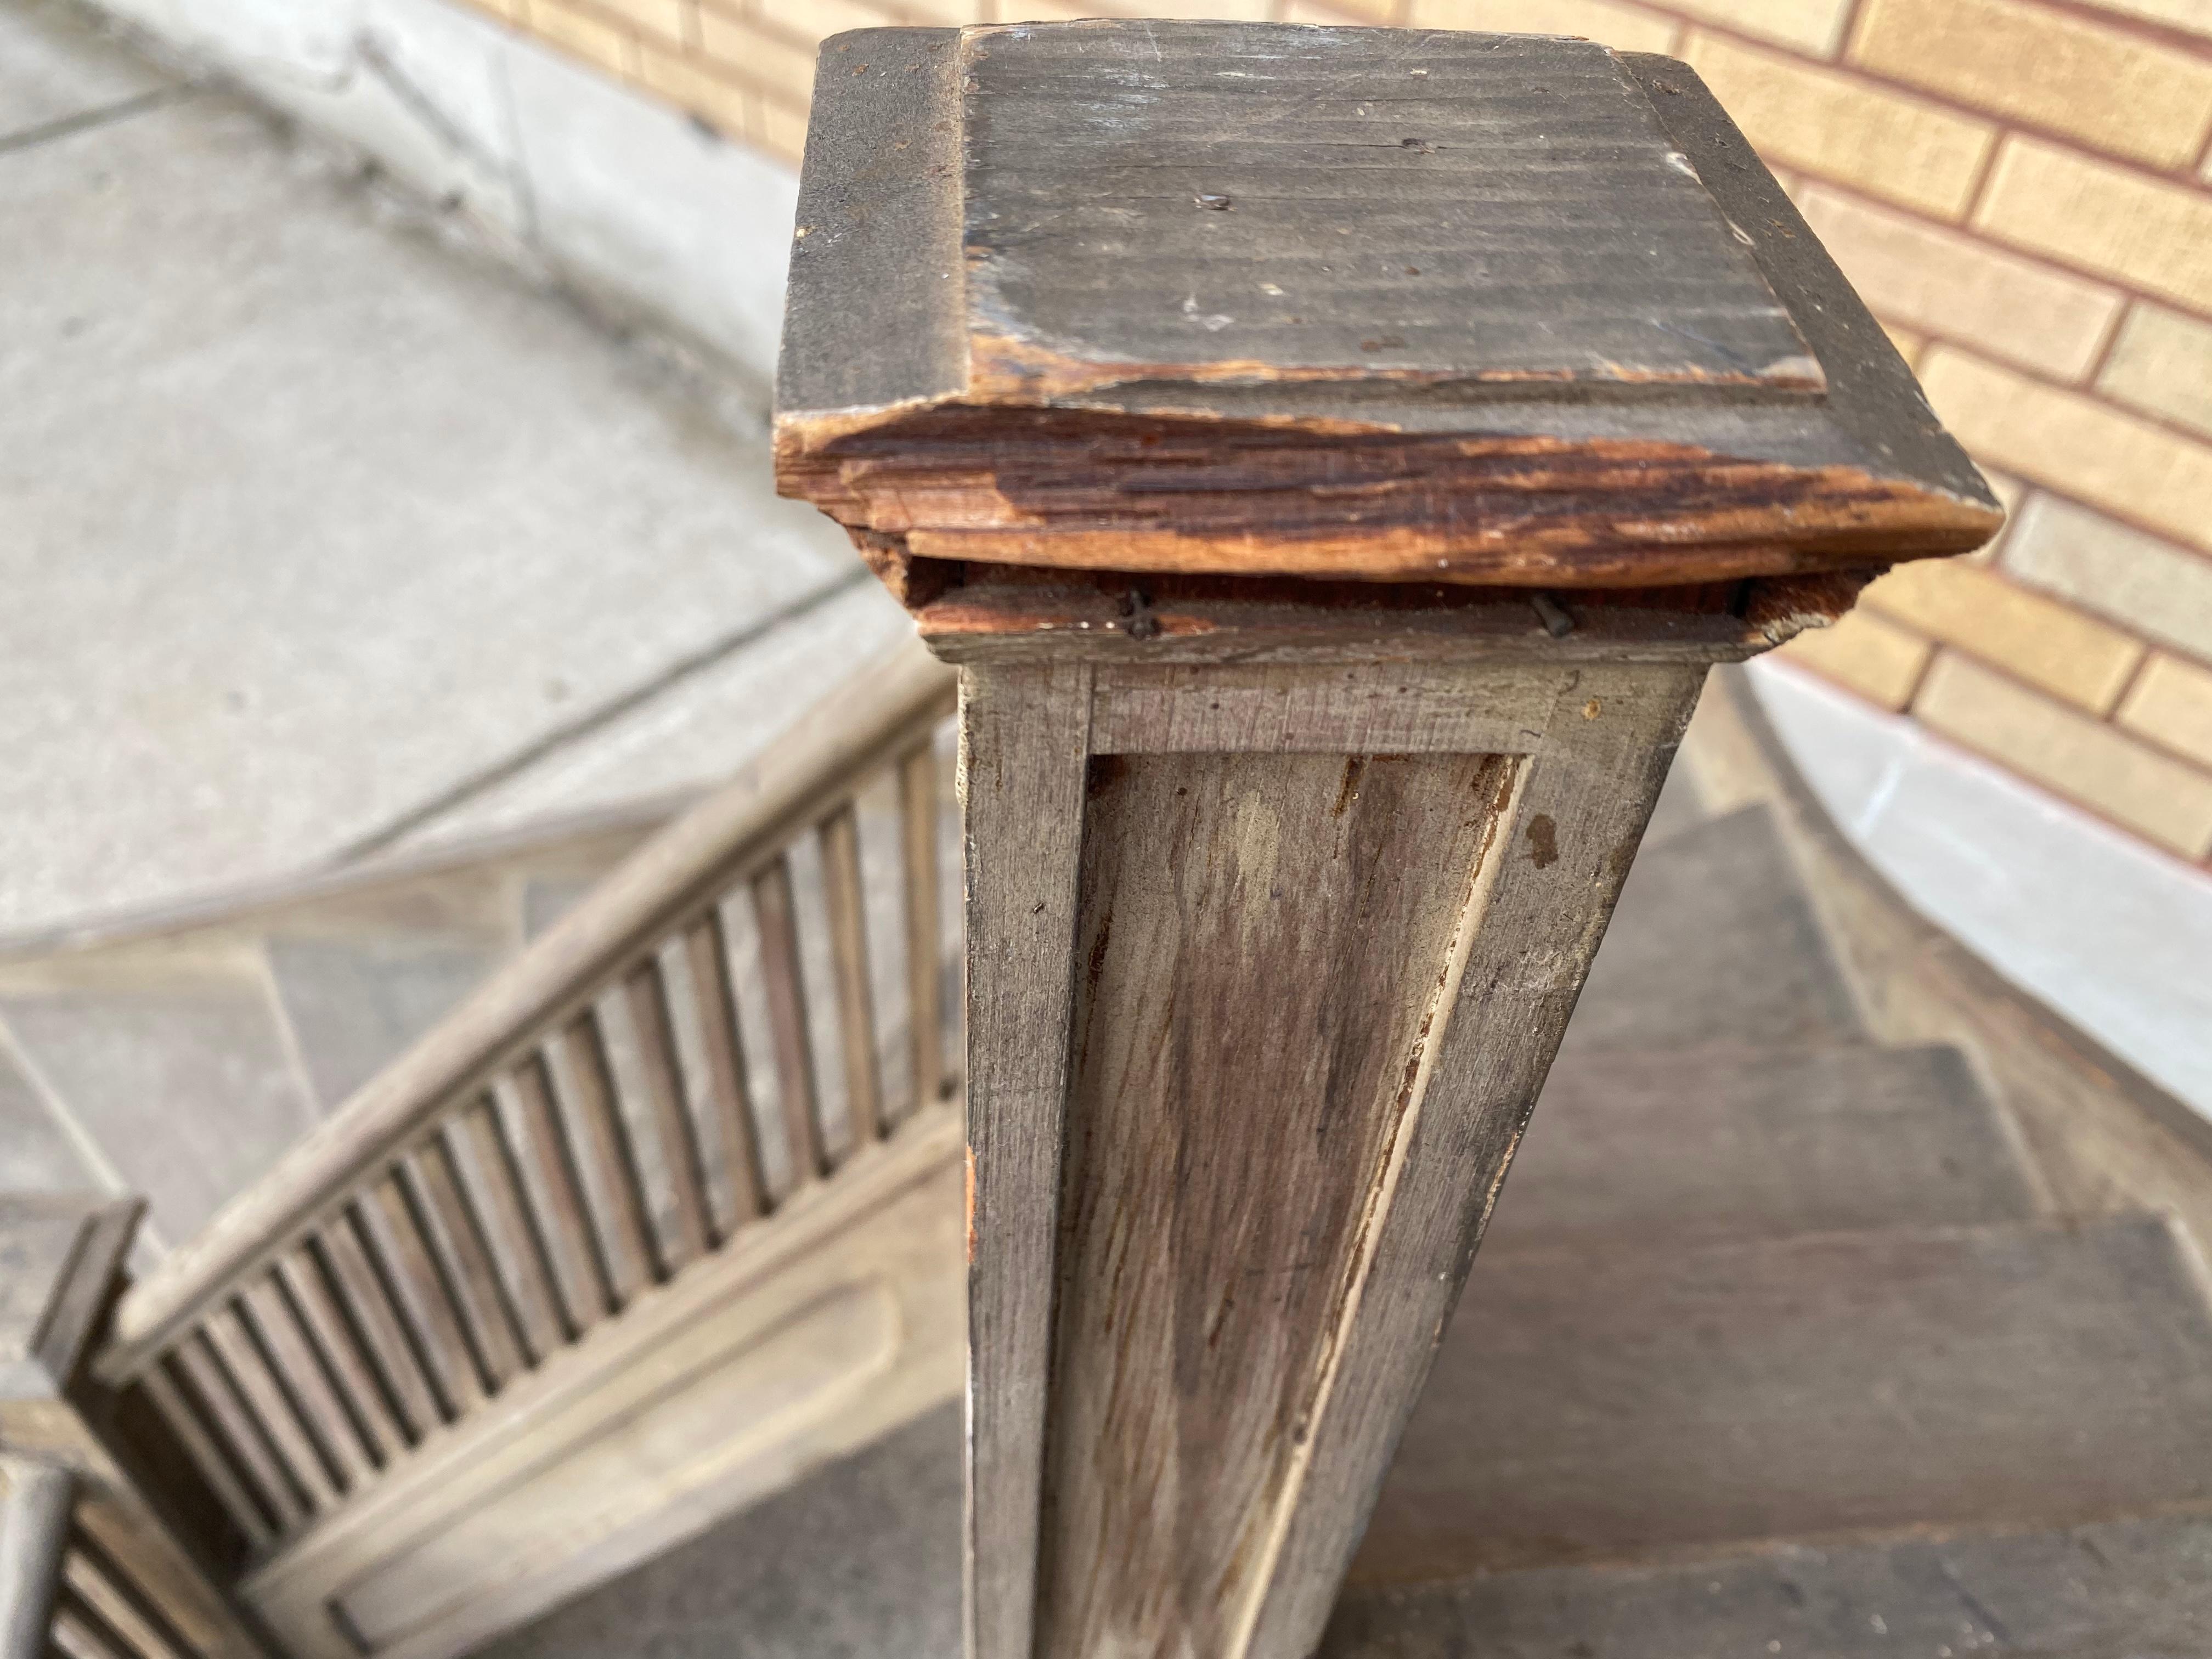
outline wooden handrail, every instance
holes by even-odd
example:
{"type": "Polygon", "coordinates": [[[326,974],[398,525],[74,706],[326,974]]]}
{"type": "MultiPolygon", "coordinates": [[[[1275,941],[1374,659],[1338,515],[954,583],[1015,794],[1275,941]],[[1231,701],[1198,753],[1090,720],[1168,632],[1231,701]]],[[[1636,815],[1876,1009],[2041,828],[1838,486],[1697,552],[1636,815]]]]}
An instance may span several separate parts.
{"type": "Polygon", "coordinates": [[[850,682],[709,799],[677,821],[601,884],[554,928],[360,1091],[124,1297],[94,1370],[104,1382],[120,1386],[138,1377],[317,1224],[362,1196],[357,1189],[496,1070],[546,1038],[689,911],[776,858],[787,836],[835,805],[856,775],[895,760],[922,726],[951,708],[953,674],[915,643],[850,682]]]}

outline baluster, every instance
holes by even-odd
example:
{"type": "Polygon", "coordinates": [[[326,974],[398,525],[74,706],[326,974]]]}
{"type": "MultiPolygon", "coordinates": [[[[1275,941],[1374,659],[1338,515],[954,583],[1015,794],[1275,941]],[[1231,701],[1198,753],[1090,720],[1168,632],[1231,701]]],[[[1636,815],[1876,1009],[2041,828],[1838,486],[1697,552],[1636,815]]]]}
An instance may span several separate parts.
{"type": "Polygon", "coordinates": [[[67,1659],[133,1659],[108,1632],[100,1629],[87,1609],[71,1605],[57,1608],[52,1623],[52,1638],[55,1649],[67,1659]]]}
{"type": "Polygon", "coordinates": [[[580,1335],[611,1311],[615,1300],[611,1274],[586,1205],[577,1157],[555,1101],[548,1060],[538,1052],[518,1065],[511,1074],[519,1110],[522,1157],[538,1188],[536,1212],[571,1338],[580,1335]]]}
{"type": "Polygon", "coordinates": [[[339,1399],[299,1321],[273,1276],[263,1276],[246,1289],[241,1298],[246,1316],[317,1442],[338,1463],[346,1488],[356,1488],[374,1475],[375,1460],[353,1416],[339,1399]]]}
{"type": "Polygon", "coordinates": [[[486,1398],[483,1382],[456,1316],[443,1278],[433,1259],[394,1170],[388,1170],[369,1190],[356,1210],[392,1291],[396,1304],[449,1419],[467,1415],[486,1398]]]}
{"type": "Polygon", "coordinates": [[[477,1212],[485,1222],[494,1253],[504,1268],[503,1278],[530,1364],[536,1364],[564,1344],[553,1267],[547,1247],[529,1217],[520,1170],[501,1124],[495,1103],[489,1095],[459,1116],[448,1133],[457,1133],[472,1188],[482,1201],[477,1212]]]}
{"type": "Polygon", "coordinates": [[[464,1330],[495,1393],[523,1368],[519,1334],[499,1280],[479,1219],[465,1197],[450,1147],[442,1134],[434,1134],[402,1161],[402,1168],[464,1330]]]}
{"type": "Polygon", "coordinates": [[[384,1386],[374,1372],[372,1361],[364,1354],[309,1246],[304,1246],[279,1258],[276,1273],[304,1318],[313,1340],[328,1362],[353,1420],[362,1427],[372,1460],[386,1464],[409,1443],[410,1437],[396,1417],[384,1386]]]}
{"type": "Polygon", "coordinates": [[[325,1228],[319,1237],[333,1279],[357,1328],[362,1331],[404,1426],[410,1443],[418,1442],[445,1419],[422,1362],[363,1240],[361,1203],[357,1200],[325,1228]]]}
{"type": "Polygon", "coordinates": [[[853,1140],[856,1146],[879,1138],[884,1127],[881,1081],[875,1042],[875,1025],[869,967],[857,811],[849,799],[823,821],[818,830],[838,1006],[838,1024],[853,1140]]]}
{"type": "Polygon", "coordinates": [[[698,1024],[705,1050],[733,1206],[732,1231],[763,1212],[769,1190],[751,1104],[720,908],[711,906],[685,933],[685,945],[698,1024]]]}
{"type": "Polygon", "coordinates": [[[656,955],[650,955],[626,977],[624,988],[664,1170],[672,1189],[678,1238],[665,1265],[671,1273],[704,1255],[712,1247],[703,1161],[686,1103],[667,1000],[665,977],[656,955]]]}
{"type": "Polygon", "coordinates": [[[927,741],[903,758],[899,768],[909,1031],[915,1095],[912,1109],[941,1099],[945,1091],[943,1029],[941,900],[939,878],[939,814],[937,766],[933,746],[927,741]]]}
{"type": "Polygon", "coordinates": [[[576,1090],[575,1117],[582,1136],[586,1178],[595,1185],[606,1210],[600,1231],[616,1305],[623,1306],[653,1281],[654,1255],[635,1161],[617,1106],[612,1076],[595,1010],[587,1009],[569,1023],[562,1036],[569,1079],[576,1090]]]}
{"type": "Polygon", "coordinates": [[[343,1496],[321,1451],[246,1328],[234,1302],[213,1311],[201,1327],[294,1485],[305,1493],[313,1509],[333,1507],[343,1496]]]}
{"type": "Polygon", "coordinates": [[[830,1168],[819,1121],[818,1094],[811,1046],[792,878],[787,860],[781,855],[753,879],[752,890],[785,1130],[795,1185],[829,1175],[830,1168]]]}
{"type": "Polygon", "coordinates": [[[219,1363],[203,1328],[180,1342],[173,1356],[204,1411],[266,1512],[275,1518],[278,1533],[289,1533],[303,1524],[308,1516],[307,1504],[284,1472],[252,1413],[219,1363]]]}
{"type": "Polygon", "coordinates": [[[152,1608],[145,1603],[122,1574],[83,1547],[70,1549],[63,1563],[63,1581],[69,1591],[118,1638],[132,1659],[194,1659],[189,1650],[152,1608]]]}
{"type": "Polygon", "coordinates": [[[219,1503],[258,1552],[268,1549],[277,1534],[261,1504],[249,1493],[232,1463],[197,1412],[164,1369],[167,1361],[158,1361],[139,1378],[154,1408],[166,1422],[219,1503]]]}

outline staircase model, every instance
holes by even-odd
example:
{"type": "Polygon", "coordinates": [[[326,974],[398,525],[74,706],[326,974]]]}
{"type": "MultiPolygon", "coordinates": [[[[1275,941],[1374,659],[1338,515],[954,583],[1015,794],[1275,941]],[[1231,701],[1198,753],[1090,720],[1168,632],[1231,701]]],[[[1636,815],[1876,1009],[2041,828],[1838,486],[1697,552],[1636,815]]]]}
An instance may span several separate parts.
{"type": "MultiPolygon", "coordinates": [[[[126,1273],[137,1206],[36,1194],[0,1207],[0,1659],[555,1654],[569,1620],[633,1634],[672,1571],[732,1599],[706,1651],[805,1644],[744,1591],[744,1545],[889,1437],[936,1432],[967,1369],[963,1513],[913,1509],[914,1536],[963,1534],[969,1659],[1260,1659],[2018,1652],[2058,1659],[2175,1659],[2203,1650],[2212,1546],[2210,1133],[1905,913],[1826,824],[1727,669],[1687,752],[1696,800],[1660,791],[1708,667],[1843,611],[1871,567],[1974,545],[1996,514],[1876,328],[1721,112],[1682,65],[1547,38],[1449,36],[1409,61],[1388,32],[1100,21],[833,39],[801,203],[778,438],[779,478],[842,520],[921,628],[716,795],[627,854],[524,949],[509,931],[544,866],[447,872],[454,911],[395,886],[7,967],[0,1009],[27,1084],[69,1109],[70,1155],[151,1198],[156,1227],[126,1273]],[[1370,316],[1434,237],[1450,288],[1412,343],[1370,316]],[[131,1000],[205,1039],[118,1053],[82,1030],[131,1000]],[[1302,285],[1299,314],[1202,307],[1257,258],[1302,285]],[[1066,167],[1130,170],[1111,214],[1063,212],[1066,167]],[[1298,83],[1257,146],[1242,118],[1253,78],[1298,83]],[[392,945],[469,915],[474,950],[392,945]],[[947,786],[953,674],[958,663],[959,831],[947,786]],[[271,1161],[283,1124],[343,1100],[271,1161]],[[132,1094],[167,1106],[131,1138],[132,1094]]],[[[921,1608],[872,1643],[899,1653],[950,1623],[921,1608]]]]}

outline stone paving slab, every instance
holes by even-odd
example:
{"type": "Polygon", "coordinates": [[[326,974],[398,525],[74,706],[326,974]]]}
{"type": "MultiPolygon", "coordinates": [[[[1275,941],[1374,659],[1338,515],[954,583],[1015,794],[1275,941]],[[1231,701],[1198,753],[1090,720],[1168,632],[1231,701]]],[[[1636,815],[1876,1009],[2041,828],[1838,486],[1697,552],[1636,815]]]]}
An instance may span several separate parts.
{"type": "MultiPolygon", "coordinates": [[[[241,103],[206,93],[0,154],[0,217],[31,257],[0,265],[0,495],[10,503],[0,545],[0,813],[11,854],[0,866],[0,941],[286,878],[371,841],[522,756],[709,670],[778,612],[853,575],[854,556],[826,520],[772,495],[764,429],[715,405],[515,272],[455,246],[432,211],[403,211],[241,103]]],[[[720,742],[797,712],[771,698],[718,711],[720,742]]],[[[11,39],[30,27],[21,0],[0,0],[11,39]]]]}
{"type": "Polygon", "coordinates": [[[49,0],[18,0],[0,9],[0,152],[62,125],[125,106],[174,85],[171,76],[85,27],[78,15],[49,0]]]}

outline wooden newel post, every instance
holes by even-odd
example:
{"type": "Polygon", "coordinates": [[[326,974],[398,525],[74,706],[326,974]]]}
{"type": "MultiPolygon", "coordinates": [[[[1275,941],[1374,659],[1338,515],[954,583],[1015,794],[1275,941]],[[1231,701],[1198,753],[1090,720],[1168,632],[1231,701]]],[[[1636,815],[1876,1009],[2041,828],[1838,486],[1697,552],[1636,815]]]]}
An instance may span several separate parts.
{"type": "Polygon", "coordinates": [[[1710,663],[1747,656],[1838,612],[1883,564],[1978,545],[2000,514],[1877,328],[1705,89],[1682,64],[1563,40],[1254,25],[1117,22],[854,33],[824,45],[799,211],[776,434],[781,481],[842,520],[961,679],[969,894],[970,1223],[969,1626],[975,1659],[1298,1659],[1312,1650],[1710,663]]]}

